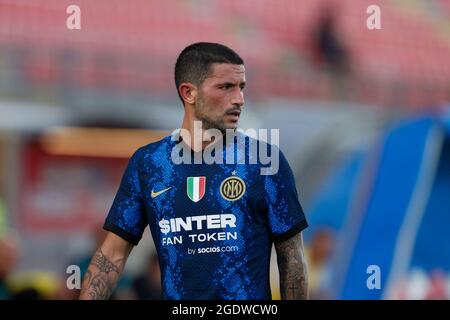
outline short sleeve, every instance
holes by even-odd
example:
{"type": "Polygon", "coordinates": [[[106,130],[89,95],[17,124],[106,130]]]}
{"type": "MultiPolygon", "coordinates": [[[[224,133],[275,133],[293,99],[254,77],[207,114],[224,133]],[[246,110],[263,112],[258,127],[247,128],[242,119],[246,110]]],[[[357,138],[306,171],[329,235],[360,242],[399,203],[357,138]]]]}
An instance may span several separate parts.
{"type": "Polygon", "coordinates": [[[308,225],[305,215],[299,200],[294,177],[291,169],[287,161],[282,152],[276,149],[279,153],[279,167],[275,174],[271,175],[266,175],[265,182],[266,199],[267,207],[268,221],[273,241],[277,242],[286,240],[306,228],[308,225]]]}
{"type": "Polygon", "coordinates": [[[144,204],[141,193],[138,175],[137,153],[135,153],[129,161],[118,190],[104,224],[103,228],[114,233],[134,245],[137,245],[141,238],[145,228],[148,225],[144,204]]]}

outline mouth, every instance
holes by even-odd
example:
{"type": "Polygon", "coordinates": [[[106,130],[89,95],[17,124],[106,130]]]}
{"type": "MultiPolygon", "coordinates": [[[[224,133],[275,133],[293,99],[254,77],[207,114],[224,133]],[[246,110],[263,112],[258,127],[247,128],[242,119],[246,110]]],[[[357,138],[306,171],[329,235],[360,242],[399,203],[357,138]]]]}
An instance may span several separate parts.
{"type": "Polygon", "coordinates": [[[241,112],[240,110],[235,109],[227,112],[226,111],[226,115],[230,118],[231,118],[231,121],[236,122],[237,122],[240,116],[241,112]]]}

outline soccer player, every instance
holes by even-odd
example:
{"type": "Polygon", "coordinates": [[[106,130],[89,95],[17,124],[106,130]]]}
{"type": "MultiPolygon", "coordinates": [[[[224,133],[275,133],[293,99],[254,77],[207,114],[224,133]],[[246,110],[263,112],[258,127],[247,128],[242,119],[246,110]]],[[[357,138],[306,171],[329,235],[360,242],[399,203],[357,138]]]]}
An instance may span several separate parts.
{"type": "MultiPolygon", "coordinates": [[[[225,159],[229,153],[236,152],[233,156],[239,157],[239,151],[247,151],[250,159],[253,139],[240,133],[230,140],[224,138],[229,131],[235,132],[244,102],[243,91],[246,83],[244,62],[238,54],[224,45],[204,42],[190,45],[181,52],[175,66],[175,83],[184,107],[184,118],[180,132],[138,149],[130,159],[118,191],[104,225],[109,234],[94,255],[82,283],[80,299],[107,299],[113,291],[133,247],[140,241],[145,227],[149,225],[159,258],[163,299],[271,299],[269,276],[271,248],[275,243],[280,279],[281,299],[307,299],[307,273],[301,231],[308,226],[298,196],[292,172],[283,154],[279,153],[279,168],[271,174],[261,174],[262,163],[223,162],[195,164],[189,161],[208,152],[216,158],[225,159]],[[194,133],[196,121],[201,121],[203,129],[214,129],[225,136],[210,141],[194,133]],[[174,150],[187,150],[187,162],[179,163],[174,162],[174,150]],[[221,147],[211,151],[210,146],[221,147]]],[[[271,153],[279,151],[273,146],[271,153]]]]}

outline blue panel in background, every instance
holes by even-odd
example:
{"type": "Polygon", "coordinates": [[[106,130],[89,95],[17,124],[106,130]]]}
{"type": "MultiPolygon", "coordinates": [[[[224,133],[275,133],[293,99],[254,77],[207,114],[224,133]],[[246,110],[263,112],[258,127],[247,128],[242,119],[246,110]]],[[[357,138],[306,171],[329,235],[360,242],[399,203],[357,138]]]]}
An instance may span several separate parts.
{"type": "Polygon", "coordinates": [[[450,105],[448,105],[448,108],[447,108],[445,113],[442,115],[441,120],[445,130],[446,134],[446,136],[450,136],[450,105]]]}
{"type": "Polygon", "coordinates": [[[450,137],[447,136],[444,144],[435,179],[430,196],[417,236],[416,241],[411,260],[411,268],[418,267],[428,272],[438,269],[445,271],[450,272],[450,176],[450,137]]]}
{"type": "MultiPolygon", "coordinates": [[[[390,269],[399,230],[403,222],[416,182],[422,162],[423,154],[429,131],[433,124],[432,120],[427,118],[403,125],[389,133],[385,140],[372,193],[367,206],[356,240],[342,290],[339,298],[346,299],[380,299],[382,295],[382,290],[368,290],[366,283],[368,276],[366,270],[369,265],[378,265],[382,271],[381,284],[383,288],[390,269]]],[[[348,244],[346,250],[351,250],[353,244],[348,244]]]]}
{"type": "Polygon", "coordinates": [[[351,198],[361,169],[365,159],[365,155],[361,152],[353,154],[340,165],[327,180],[323,185],[317,196],[314,200],[310,210],[306,210],[310,213],[309,222],[310,228],[304,229],[305,239],[307,241],[317,229],[324,226],[339,231],[344,223],[348,209],[348,206],[351,198]]]}

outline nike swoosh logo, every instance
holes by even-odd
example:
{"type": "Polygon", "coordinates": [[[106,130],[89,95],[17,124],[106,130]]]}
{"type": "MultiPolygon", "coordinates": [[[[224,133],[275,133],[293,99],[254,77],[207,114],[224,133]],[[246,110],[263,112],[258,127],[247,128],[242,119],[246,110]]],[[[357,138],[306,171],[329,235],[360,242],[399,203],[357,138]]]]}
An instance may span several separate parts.
{"type": "Polygon", "coordinates": [[[171,189],[173,187],[169,187],[169,188],[164,189],[157,192],[154,192],[152,189],[151,193],[151,197],[154,198],[171,189]]]}

